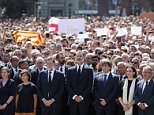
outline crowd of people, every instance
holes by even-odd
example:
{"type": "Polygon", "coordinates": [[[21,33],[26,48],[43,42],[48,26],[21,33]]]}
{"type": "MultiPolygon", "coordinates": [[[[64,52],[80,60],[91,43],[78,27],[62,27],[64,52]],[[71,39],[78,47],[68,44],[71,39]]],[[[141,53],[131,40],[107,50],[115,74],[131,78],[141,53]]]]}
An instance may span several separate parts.
{"type": "Polygon", "coordinates": [[[60,34],[48,31],[48,18],[25,17],[17,20],[5,19],[0,20],[0,65],[1,71],[0,78],[0,115],[153,115],[154,111],[154,51],[154,39],[148,39],[154,37],[154,24],[153,20],[133,16],[125,17],[116,17],[102,18],[98,16],[85,16],[86,24],[85,29],[89,36],[84,42],[80,42],[77,37],[77,35],[68,35],[64,33],[60,34]],[[38,31],[44,38],[44,43],[41,45],[33,45],[31,41],[27,40],[24,42],[16,42],[12,35],[12,32],[18,30],[38,31]],[[130,31],[130,27],[134,25],[143,27],[141,35],[133,35],[130,31]],[[98,35],[95,29],[97,28],[107,28],[108,32],[107,35],[98,35]],[[123,28],[123,27],[127,28],[127,35],[117,36],[117,28],[123,28]]]}

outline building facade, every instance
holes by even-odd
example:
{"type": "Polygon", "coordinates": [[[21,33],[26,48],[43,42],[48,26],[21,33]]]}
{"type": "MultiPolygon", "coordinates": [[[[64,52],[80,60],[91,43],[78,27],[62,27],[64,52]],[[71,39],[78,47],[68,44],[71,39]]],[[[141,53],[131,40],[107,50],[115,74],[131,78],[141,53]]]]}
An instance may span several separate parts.
{"type": "MultiPolygon", "coordinates": [[[[106,16],[111,15],[120,15],[122,16],[129,15],[133,14],[136,15],[142,11],[149,11],[150,5],[148,1],[148,0],[144,1],[146,0],[35,0],[35,1],[33,4],[34,7],[32,7],[33,9],[29,8],[31,7],[27,8],[30,10],[27,12],[33,12],[34,15],[39,17],[41,16],[45,17],[54,16],[65,16],[69,17],[73,15],[80,14],[89,14],[96,15],[98,14],[103,16],[106,15],[106,16]]],[[[32,0],[25,0],[27,1],[31,1],[32,0]]],[[[32,4],[32,2],[31,3],[28,4],[32,4]]]]}

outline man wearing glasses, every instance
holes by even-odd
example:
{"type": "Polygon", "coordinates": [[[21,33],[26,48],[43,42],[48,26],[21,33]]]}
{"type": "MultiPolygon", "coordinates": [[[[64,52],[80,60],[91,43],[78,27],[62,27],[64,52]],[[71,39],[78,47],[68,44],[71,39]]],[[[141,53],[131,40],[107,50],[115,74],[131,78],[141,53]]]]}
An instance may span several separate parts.
{"type": "Polygon", "coordinates": [[[139,107],[139,115],[153,115],[154,111],[153,107],[154,109],[154,79],[152,77],[152,70],[151,66],[145,66],[143,69],[142,74],[143,80],[140,81],[137,86],[135,94],[135,101],[136,103],[139,107]]]}

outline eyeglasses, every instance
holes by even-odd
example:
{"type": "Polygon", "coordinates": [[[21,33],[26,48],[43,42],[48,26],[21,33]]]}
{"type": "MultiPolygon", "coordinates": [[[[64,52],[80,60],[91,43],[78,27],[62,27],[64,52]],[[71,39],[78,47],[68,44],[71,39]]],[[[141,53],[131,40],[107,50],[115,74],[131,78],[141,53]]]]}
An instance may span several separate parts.
{"type": "Polygon", "coordinates": [[[151,71],[147,72],[141,72],[146,74],[147,73],[151,73],[151,71]]]}
{"type": "Polygon", "coordinates": [[[131,62],[134,64],[140,64],[137,62],[131,62]]]}
{"type": "Polygon", "coordinates": [[[45,62],[36,62],[37,64],[41,64],[45,62]]]}
{"type": "Polygon", "coordinates": [[[18,60],[14,60],[16,59],[12,60],[13,61],[20,61],[18,60]]]}
{"type": "Polygon", "coordinates": [[[134,72],[129,70],[128,70],[127,72],[134,72]]]}

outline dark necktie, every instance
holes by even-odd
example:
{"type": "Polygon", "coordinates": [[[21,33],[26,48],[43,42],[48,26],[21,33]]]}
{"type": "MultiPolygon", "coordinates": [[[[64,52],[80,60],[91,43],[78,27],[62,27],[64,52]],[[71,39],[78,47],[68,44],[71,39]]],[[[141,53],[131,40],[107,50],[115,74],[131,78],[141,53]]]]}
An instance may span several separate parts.
{"type": "Polygon", "coordinates": [[[79,66],[77,73],[78,73],[78,77],[80,77],[81,70],[81,66],[79,66]]]}
{"type": "Polygon", "coordinates": [[[119,77],[119,81],[121,81],[123,77],[122,75],[120,76],[119,77]]]}
{"type": "Polygon", "coordinates": [[[104,85],[105,87],[106,85],[107,79],[107,75],[104,75],[104,81],[103,79],[104,85]]]}
{"type": "Polygon", "coordinates": [[[16,74],[18,71],[18,69],[16,67],[15,70],[16,74]]]}
{"type": "Polygon", "coordinates": [[[144,93],[147,88],[148,84],[148,81],[146,81],[146,85],[145,86],[143,90],[142,88],[143,92],[144,93]]]}
{"type": "Polygon", "coordinates": [[[49,73],[49,82],[50,84],[52,80],[51,79],[51,70],[49,73]]]}
{"type": "Polygon", "coordinates": [[[80,76],[81,68],[80,65],[77,71],[77,75],[78,83],[79,86],[79,82],[80,76]]]}
{"type": "Polygon", "coordinates": [[[6,62],[4,66],[7,67],[7,63],[6,62]]]}
{"type": "Polygon", "coordinates": [[[60,72],[63,72],[63,69],[61,65],[60,70],[60,72]]]}

